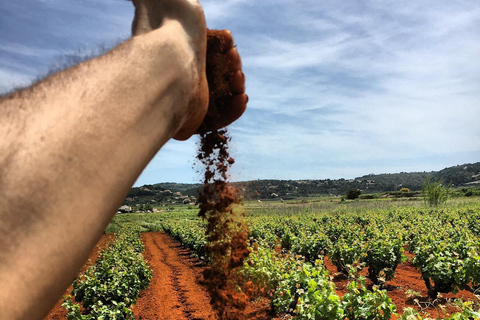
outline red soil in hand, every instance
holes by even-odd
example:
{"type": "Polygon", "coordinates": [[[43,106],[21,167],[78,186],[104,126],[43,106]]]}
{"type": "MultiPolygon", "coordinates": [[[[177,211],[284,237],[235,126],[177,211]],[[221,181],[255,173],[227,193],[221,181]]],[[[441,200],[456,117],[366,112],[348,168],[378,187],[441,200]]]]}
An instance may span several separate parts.
{"type": "MultiPolygon", "coordinates": [[[[114,234],[104,234],[92,250],[89,256],[87,261],[81,269],[79,274],[83,274],[89,266],[93,263],[98,259],[101,249],[102,249],[108,246],[108,244],[114,240],[114,234]]],[[[44,320],[54,320],[67,319],[67,313],[66,308],[62,307],[63,299],[60,299],[44,320]]],[[[71,286],[66,290],[65,294],[70,294],[73,289],[73,286],[71,286]]]]}
{"type": "Polygon", "coordinates": [[[228,79],[230,75],[228,67],[229,62],[226,53],[228,48],[224,38],[219,30],[207,30],[207,45],[206,68],[206,74],[209,90],[209,105],[207,114],[199,130],[201,134],[217,129],[224,126],[223,119],[228,118],[224,116],[228,111],[230,99],[233,95],[230,89],[228,79]]]}
{"type": "Polygon", "coordinates": [[[201,140],[197,158],[204,166],[204,173],[203,190],[199,196],[200,216],[207,220],[205,252],[209,258],[209,267],[203,272],[204,282],[210,292],[212,305],[221,319],[236,319],[245,318],[245,312],[248,302],[248,296],[238,288],[237,278],[238,271],[249,254],[247,243],[247,233],[246,226],[237,220],[232,208],[234,204],[238,203],[237,190],[228,183],[228,170],[235,160],[229,156],[228,145],[229,139],[226,129],[216,130],[221,126],[229,107],[229,101],[232,95],[228,83],[228,60],[225,53],[227,48],[223,37],[216,31],[209,30],[207,41],[207,78],[210,94],[209,107],[207,115],[199,131],[201,140]]]}

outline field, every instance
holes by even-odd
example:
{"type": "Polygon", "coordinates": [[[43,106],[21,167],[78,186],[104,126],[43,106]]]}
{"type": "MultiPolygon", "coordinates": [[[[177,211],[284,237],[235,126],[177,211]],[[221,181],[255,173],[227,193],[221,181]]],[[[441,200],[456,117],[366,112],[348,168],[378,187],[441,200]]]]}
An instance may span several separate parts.
{"type": "MultiPolygon", "coordinates": [[[[473,319],[479,317],[480,301],[480,200],[475,198],[457,198],[438,208],[426,207],[421,200],[394,200],[390,199],[341,201],[337,198],[309,198],[288,202],[246,202],[235,209],[245,212],[252,252],[237,280],[239,288],[249,284],[248,290],[255,298],[245,312],[245,317],[252,319],[290,318],[307,319],[408,319],[443,318],[456,319],[473,319]]],[[[204,253],[205,239],[203,232],[206,223],[197,217],[197,210],[180,207],[160,213],[118,214],[107,229],[108,233],[122,234],[126,230],[135,230],[134,234],[142,240],[145,251],[142,256],[154,272],[147,290],[140,291],[137,303],[132,309],[137,319],[216,319],[208,302],[210,297],[201,284],[201,272],[208,260],[204,253]]],[[[59,319],[53,316],[59,307],[47,319],[59,319]]]]}

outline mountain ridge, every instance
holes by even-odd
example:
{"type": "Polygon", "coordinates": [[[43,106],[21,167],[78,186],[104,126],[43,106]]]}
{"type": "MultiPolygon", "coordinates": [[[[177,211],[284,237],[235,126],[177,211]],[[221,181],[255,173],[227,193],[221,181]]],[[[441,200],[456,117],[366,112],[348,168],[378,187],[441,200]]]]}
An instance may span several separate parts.
{"type": "MultiPolygon", "coordinates": [[[[267,179],[235,182],[231,183],[238,188],[242,197],[247,200],[280,198],[286,200],[300,197],[323,196],[342,196],[350,189],[360,189],[364,194],[400,191],[403,187],[413,191],[418,191],[422,189],[423,183],[427,177],[437,180],[441,180],[455,188],[480,186],[480,162],[476,162],[447,167],[439,171],[421,172],[409,172],[374,174],[369,174],[352,179],[311,179],[287,180],[267,179]]],[[[146,203],[153,205],[160,204],[176,203],[193,204],[202,186],[201,184],[176,183],[168,182],[132,188],[123,203],[127,205],[146,203]]]]}

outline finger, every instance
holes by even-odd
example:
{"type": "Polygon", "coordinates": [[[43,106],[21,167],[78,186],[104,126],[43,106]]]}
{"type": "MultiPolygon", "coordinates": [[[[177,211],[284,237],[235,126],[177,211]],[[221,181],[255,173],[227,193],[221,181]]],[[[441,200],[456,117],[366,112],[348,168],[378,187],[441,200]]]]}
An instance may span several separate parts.
{"type": "Polygon", "coordinates": [[[225,127],[232,123],[236,120],[245,112],[248,101],[248,96],[245,94],[237,94],[232,97],[229,104],[229,108],[222,116],[222,121],[219,125],[219,128],[225,127]]]}
{"type": "Polygon", "coordinates": [[[245,91],[245,77],[244,73],[240,70],[236,70],[230,75],[229,80],[229,87],[231,92],[234,93],[244,93],[245,91]]]}
{"type": "Polygon", "coordinates": [[[228,63],[228,69],[232,71],[235,70],[241,70],[242,68],[242,63],[241,58],[236,47],[233,47],[229,50],[228,50],[226,54],[228,63]]]}
{"type": "Polygon", "coordinates": [[[222,37],[223,37],[224,43],[224,49],[223,47],[224,52],[226,52],[232,48],[234,44],[234,41],[233,36],[230,30],[220,30],[219,32],[222,37]]]}

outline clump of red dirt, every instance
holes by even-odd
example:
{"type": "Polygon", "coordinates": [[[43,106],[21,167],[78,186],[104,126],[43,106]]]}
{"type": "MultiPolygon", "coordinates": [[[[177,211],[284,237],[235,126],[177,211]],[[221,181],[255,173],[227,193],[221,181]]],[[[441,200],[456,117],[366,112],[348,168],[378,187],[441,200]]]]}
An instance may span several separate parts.
{"type": "Polygon", "coordinates": [[[240,220],[241,216],[234,214],[233,205],[238,203],[237,190],[228,181],[229,177],[228,170],[235,160],[229,155],[228,144],[230,140],[226,129],[217,129],[223,113],[228,112],[229,101],[232,96],[228,83],[228,60],[226,56],[226,46],[224,38],[218,31],[209,30],[207,38],[207,80],[209,85],[210,97],[208,113],[200,129],[200,146],[197,158],[205,166],[204,173],[203,190],[199,196],[200,216],[207,220],[206,237],[207,242],[205,249],[210,260],[210,264],[203,273],[204,281],[210,292],[212,304],[221,319],[238,319],[245,318],[244,314],[248,301],[248,296],[240,289],[236,280],[238,273],[249,253],[247,242],[247,228],[240,220]]]}

